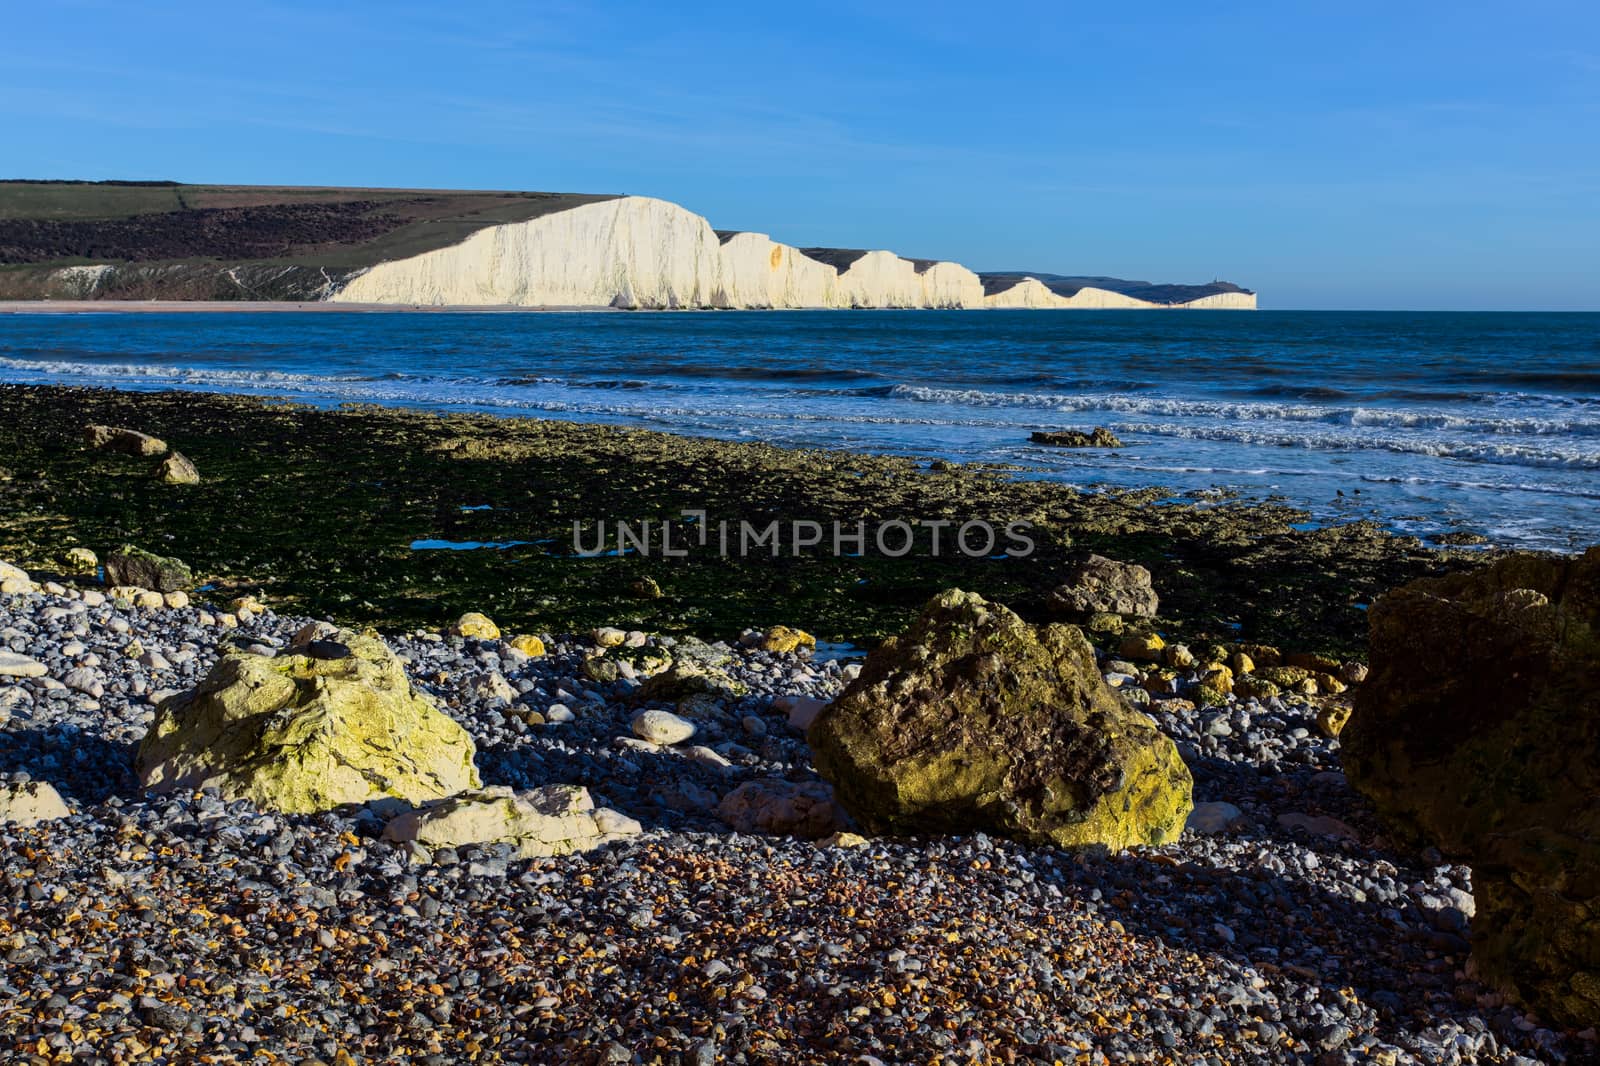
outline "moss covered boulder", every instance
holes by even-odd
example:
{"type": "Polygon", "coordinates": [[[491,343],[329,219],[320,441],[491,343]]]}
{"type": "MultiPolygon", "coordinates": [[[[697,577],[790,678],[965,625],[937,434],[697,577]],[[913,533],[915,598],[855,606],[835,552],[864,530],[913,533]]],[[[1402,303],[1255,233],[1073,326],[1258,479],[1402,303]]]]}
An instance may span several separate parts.
{"type": "Polygon", "coordinates": [[[340,629],[333,637],[293,646],[273,658],[230,647],[199,686],[162,702],[136,759],[142,784],[157,793],[216,786],[229,798],[247,798],[263,809],[303,814],[390,798],[415,805],[479,787],[474,744],[465,730],[412,688],[400,662],[381,640],[340,629]]]}
{"type": "Polygon", "coordinates": [[[1180,834],[1191,809],[1191,777],[1173,745],[1144,715],[1131,709],[1102,679],[1091,647],[1077,627],[1058,624],[1036,627],[974,594],[952,589],[932,599],[910,629],[871,652],[859,677],[816,718],[808,732],[818,771],[834,785],[836,797],[851,815],[874,832],[959,832],[979,830],[1068,846],[1119,848],[1172,841],[1180,834]]]}
{"type": "Polygon", "coordinates": [[[1383,597],[1371,610],[1370,673],[1357,694],[1354,714],[1340,735],[1346,772],[1396,831],[1416,844],[1429,843],[1473,866],[1477,905],[1472,944],[1479,972],[1517,993],[1543,1016],[1574,1028],[1600,1024],[1600,773],[1600,547],[1576,559],[1512,556],[1481,572],[1415,582],[1383,597]]]}
{"type": "Polygon", "coordinates": [[[106,556],[104,563],[106,584],[110,586],[130,586],[164,593],[188,589],[194,582],[192,571],[185,563],[177,558],[162,556],[130,544],[125,544],[106,556]]]}

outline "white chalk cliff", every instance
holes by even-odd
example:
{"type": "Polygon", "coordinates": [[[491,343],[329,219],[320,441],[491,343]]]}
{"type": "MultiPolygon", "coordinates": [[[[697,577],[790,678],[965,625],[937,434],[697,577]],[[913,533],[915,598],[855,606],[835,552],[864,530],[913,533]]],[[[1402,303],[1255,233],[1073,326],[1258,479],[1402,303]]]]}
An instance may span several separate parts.
{"type": "Polygon", "coordinates": [[[588,204],[525,221],[483,228],[457,244],[368,268],[327,297],[332,301],[379,304],[653,308],[1145,308],[1166,307],[1255,308],[1254,293],[1222,293],[1177,305],[1155,304],[1103,289],[1085,288],[1067,298],[1030,277],[988,296],[979,275],[957,263],[914,261],[880,249],[853,256],[843,270],[757,232],[718,236],[706,219],[666,200],[630,196],[588,204]]]}

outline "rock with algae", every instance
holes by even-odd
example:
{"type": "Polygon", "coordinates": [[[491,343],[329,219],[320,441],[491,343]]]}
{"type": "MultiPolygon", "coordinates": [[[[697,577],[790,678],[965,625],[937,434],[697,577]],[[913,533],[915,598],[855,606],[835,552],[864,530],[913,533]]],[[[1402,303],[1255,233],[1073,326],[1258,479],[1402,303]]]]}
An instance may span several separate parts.
{"type": "Polygon", "coordinates": [[[207,677],[195,688],[163,701],[136,758],[142,784],[157,792],[217,786],[227,798],[247,798],[261,808],[292,813],[309,813],[378,800],[398,800],[415,805],[479,787],[474,743],[464,729],[412,688],[401,663],[380,639],[340,629],[334,636],[296,645],[271,658],[230,646],[207,677]]]}
{"type": "Polygon", "coordinates": [[[980,830],[1064,846],[1121,848],[1176,840],[1191,809],[1192,778],[1173,745],[1147,717],[1133,710],[1103,681],[1091,647],[1078,628],[1066,625],[1030,626],[1005,607],[956,589],[931,600],[910,630],[872,651],[859,677],[817,717],[808,732],[818,771],[834,785],[836,797],[851,815],[874,832],[959,832],[980,830]]]}
{"type": "Polygon", "coordinates": [[[194,582],[192,570],[178,558],[161,556],[130,544],[125,544],[108,554],[104,561],[106,584],[110,586],[124,586],[141,588],[163,593],[181,590],[191,586],[194,582]]]}
{"type": "Polygon", "coordinates": [[[1370,673],[1356,696],[1355,711],[1339,736],[1348,777],[1399,834],[1465,860],[1473,867],[1477,912],[1472,929],[1474,960],[1481,974],[1518,994],[1542,1015],[1575,1029],[1600,1024],[1600,810],[1593,798],[1600,793],[1600,547],[1577,558],[1511,556],[1482,571],[1414,582],[1384,596],[1371,610],[1370,673]]]}

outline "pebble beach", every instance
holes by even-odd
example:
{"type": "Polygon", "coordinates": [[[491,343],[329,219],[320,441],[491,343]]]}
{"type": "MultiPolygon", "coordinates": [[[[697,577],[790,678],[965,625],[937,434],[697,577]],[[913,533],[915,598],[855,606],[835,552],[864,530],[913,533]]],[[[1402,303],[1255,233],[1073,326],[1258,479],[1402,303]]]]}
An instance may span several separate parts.
{"type": "Polygon", "coordinates": [[[816,778],[795,712],[838,693],[852,664],[760,649],[760,633],[709,648],[745,689],[672,745],[640,739],[640,678],[593,681],[583,664],[605,643],[672,650],[673,640],[640,633],[541,634],[545,655],[525,656],[507,641],[416,632],[388,638],[414,685],[471,734],[484,784],[525,788],[552,781],[576,784],[639,825],[640,833],[578,855],[518,860],[506,846],[431,849],[386,841],[371,812],[278,815],[210,792],[145,795],[132,759],[162,697],[198,683],[229,643],[276,655],[310,619],[204,603],[138,608],[88,587],[51,583],[0,597],[0,775],[15,793],[45,782],[61,795],[67,817],[0,829],[0,1045],[8,1062],[1033,1063],[1552,1063],[1589,1061],[1592,1043],[1551,1029],[1473,980],[1466,951],[1473,890],[1468,869],[1393,847],[1340,771],[1338,744],[1316,728],[1317,703],[1291,695],[1198,711],[1151,709],[1194,773],[1195,814],[1178,842],[1112,854],[1083,853],[974,835],[803,838],[733,831],[717,807],[741,783],[775,779],[802,787],[816,778]]]}

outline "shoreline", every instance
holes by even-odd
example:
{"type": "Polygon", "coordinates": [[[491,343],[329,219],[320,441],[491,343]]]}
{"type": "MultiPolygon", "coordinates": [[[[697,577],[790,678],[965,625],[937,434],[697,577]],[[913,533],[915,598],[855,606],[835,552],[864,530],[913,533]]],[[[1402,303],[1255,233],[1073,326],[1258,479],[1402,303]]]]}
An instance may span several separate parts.
{"type": "Polygon", "coordinates": [[[414,304],[319,301],[145,300],[0,300],[0,315],[52,315],[168,313],[252,313],[275,312],[339,313],[550,314],[593,313],[667,314],[737,312],[748,313],[788,313],[870,311],[885,312],[908,311],[971,312],[991,313],[996,311],[1057,312],[1070,313],[1140,311],[1203,311],[1232,310],[1224,308],[1195,308],[1177,305],[1142,308],[995,308],[836,307],[764,307],[730,308],[706,307],[661,308],[621,308],[608,305],[414,304]]]}
{"type": "Polygon", "coordinates": [[[46,568],[72,543],[100,550],[125,540],[160,543],[220,583],[251,584],[300,609],[393,628],[437,624],[449,613],[445,590],[493,608],[519,625],[608,624],[622,616],[645,628],[727,638],[746,625],[796,624],[832,641],[863,644],[893,632],[939,587],[965,587],[1042,618],[1049,593],[1077,560],[1093,552],[1144,565],[1172,587],[1162,618],[1190,639],[1249,639],[1270,632],[1310,650],[1350,651],[1364,642],[1364,609],[1378,593],[1418,576],[1484,564],[1499,552],[1429,548],[1365,522],[1304,529],[1306,512],[1269,502],[1175,503],[1161,489],[1082,492],[1059,482],[1014,479],[1008,470],[866,453],[790,448],[596,424],[348,404],[326,407],[255,395],[0,385],[0,448],[9,477],[0,484],[0,550],[46,568]],[[829,555],[572,558],[573,523],[676,520],[685,509],[704,509],[712,521],[919,522],[1030,521],[1039,546],[1027,559],[928,556],[926,545],[908,557],[829,555]],[[134,428],[165,440],[199,466],[201,484],[171,487],[151,478],[148,462],[83,450],[81,428],[90,422],[134,428]],[[426,541],[506,546],[454,551],[413,550],[426,541]],[[665,591],[658,599],[633,592],[647,578],[665,591]]]}

